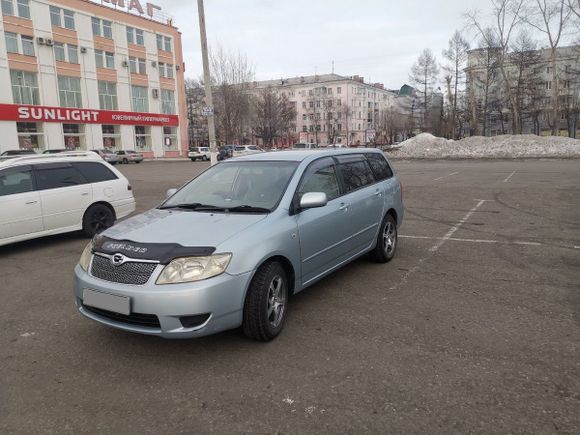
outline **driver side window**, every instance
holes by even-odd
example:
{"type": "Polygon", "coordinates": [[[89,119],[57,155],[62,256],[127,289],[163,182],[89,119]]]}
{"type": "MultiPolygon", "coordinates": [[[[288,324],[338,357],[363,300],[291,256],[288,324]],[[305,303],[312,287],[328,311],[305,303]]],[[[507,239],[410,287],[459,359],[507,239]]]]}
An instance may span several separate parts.
{"type": "Polygon", "coordinates": [[[330,201],[340,196],[340,192],[336,170],[334,163],[310,171],[310,169],[301,184],[299,191],[300,198],[303,194],[311,192],[322,192],[326,193],[328,201],[330,201]]]}

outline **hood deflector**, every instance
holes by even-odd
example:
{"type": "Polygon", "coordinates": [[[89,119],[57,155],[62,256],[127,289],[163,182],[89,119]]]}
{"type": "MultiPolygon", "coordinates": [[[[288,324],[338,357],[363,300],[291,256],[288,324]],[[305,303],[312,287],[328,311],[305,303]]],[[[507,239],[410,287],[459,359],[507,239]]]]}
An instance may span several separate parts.
{"type": "Polygon", "coordinates": [[[95,238],[95,245],[92,251],[109,255],[122,254],[130,258],[141,260],[149,260],[158,261],[162,264],[167,264],[174,259],[183,257],[208,256],[214,254],[216,247],[186,247],[176,243],[143,243],[126,240],[118,240],[112,239],[102,236],[95,238]]]}

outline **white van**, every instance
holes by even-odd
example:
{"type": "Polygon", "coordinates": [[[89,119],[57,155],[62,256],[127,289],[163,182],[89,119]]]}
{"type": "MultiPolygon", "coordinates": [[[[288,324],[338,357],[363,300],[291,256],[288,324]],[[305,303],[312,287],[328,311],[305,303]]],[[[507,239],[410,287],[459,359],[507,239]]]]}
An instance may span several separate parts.
{"type": "Polygon", "coordinates": [[[73,152],[50,155],[42,155],[16,158],[0,162],[0,246],[44,236],[82,230],[89,238],[112,226],[116,220],[131,214],[135,209],[135,202],[131,185],[123,175],[94,152],[73,152]]]}

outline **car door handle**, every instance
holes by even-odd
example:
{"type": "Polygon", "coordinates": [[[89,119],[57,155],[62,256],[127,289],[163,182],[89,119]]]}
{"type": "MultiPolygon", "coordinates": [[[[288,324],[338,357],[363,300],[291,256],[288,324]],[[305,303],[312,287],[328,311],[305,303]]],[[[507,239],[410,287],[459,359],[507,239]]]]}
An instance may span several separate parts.
{"type": "Polygon", "coordinates": [[[90,194],[88,193],[83,193],[80,195],[84,196],[88,196],[90,194]]]}
{"type": "Polygon", "coordinates": [[[348,211],[348,209],[350,206],[350,204],[345,203],[341,203],[341,205],[339,209],[339,210],[348,211]]]}
{"type": "Polygon", "coordinates": [[[382,192],[380,190],[376,190],[374,194],[374,195],[378,197],[382,197],[382,192]]]}
{"type": "Polygon", "coordinates": [[[33,205],[38,203],[38,201],[30,201],[25,203],[27,204],[25,205],[33,205]]]}

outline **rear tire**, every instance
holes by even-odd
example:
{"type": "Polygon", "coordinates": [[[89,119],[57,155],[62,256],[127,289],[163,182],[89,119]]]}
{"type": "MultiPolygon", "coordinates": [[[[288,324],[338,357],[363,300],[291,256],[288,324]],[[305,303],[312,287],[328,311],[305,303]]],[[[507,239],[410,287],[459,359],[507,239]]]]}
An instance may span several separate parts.
{"type": "Polygon", "coordinates": [[[191,158],[191,161],[194,162],[196,161],[196,158],[191,158]]]}
{"type": "Polygon", "coordinates": [[[396,221],[392,215],[389,214],[384,217],[377,239],[377,243],[375,248],[370,253],[371,258],[378,263],[386,263],[392,260],[395,255],[398,242],[398,234],[396,221]]]}
{"type": "Polygon", "coordinates": [[[109,207],[103,204],[94,204],[86,211],[83,220],[83,232],[87,237],[91,238],[110,227],[115,223],[115,214],[109,207]]]}
{"type": "Polygon", "coordinates": [[[279,262],[272,261],[261,266],[256,273],[249,287],[244,306],[243,317],[243,330],[246,336],[255,340],[267,342],[279,335],[285,323],[289,293],[286,273],[279,262]]]}
{"type": "Polygon", "coordinates": [[[203,161],[207,161],[208,159],[206,155],[205,154],[202,158],[203,161]]]}
{"type": "Polygon", "coordinates": [[[124,158],[122,163],[125,164],[129,164],[129,163],[128,159],[124,158]]]}

